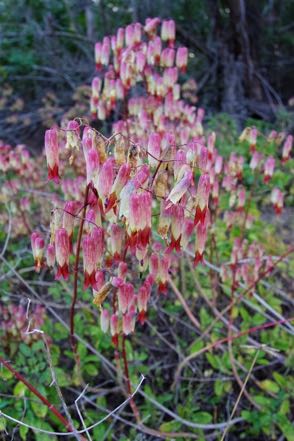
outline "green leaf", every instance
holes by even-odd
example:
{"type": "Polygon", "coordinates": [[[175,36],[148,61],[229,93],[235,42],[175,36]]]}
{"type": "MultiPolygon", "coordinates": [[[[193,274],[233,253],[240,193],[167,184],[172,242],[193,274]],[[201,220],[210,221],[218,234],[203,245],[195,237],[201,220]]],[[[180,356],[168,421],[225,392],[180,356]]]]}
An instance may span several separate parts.
{"type": "Polygon", "coordinates": [[[0,378],[4,380],[8,380],[12,378],[13,376],[13,375],[7,368],[3,366],[1,370],[0,368],[0,378]]]}
{"type": "Polygon", "coordinates": [[[223,395],[224,389],[224,382],[220,380],[216,380],[214,384],[214,391],[216,395],[217,396],[219,397],[223,395]]]}
{"type": "Polygon", "coordinates": [[[22,440],[25,441],[27,438],[27,434],[29,430],[28,427],[22,426],[20,426],[19,429],[19,433],[22,440]]]}
{"type": "Polygon", "coordinates": [[[193,415],[193,421],[200,424],[207,424],[211,422],[212,420],[212,415],[207,412],[198,412],[194,414],[193,415]]]}
{"type": "Polygon", "coordinates": [[[93,364],[86,364],[84,367],[85,372],[89,375],[92,376],[96,376],[98,374],[98,370],[96,366],[93,364]]]}
{"type": "Polygon", "coordinates": [[[212,318],[211,317],[206,309],[207,308],[201,307],[200,310],[200,318],[201,326],[202,328],[206,328],[211,322],[212,318]]]}
{"type": "Polygon", "coordinates": [[[280,387],[285,388],[287,387],[287,377],[282,376],[281,374],[277,372],[273,372],[273,377],[277,383],[280,387]]]}
{"type": "Polygon", "coordinates": [[[287,441],[294,441],[294,432],[292,423],[290,422],[286,416],[279,413],[278,415],[277,413],[277,421],[278,425],[282,432],[285,437],[286,437],[287,441]]]}
{"type": "Polygon", "coordinates": [[[70,385],[71,383],[70,379],[69,378],[66,374],[61,368],[57,367],[55,368],[55,372],[57,379],[57,381],[60,387],[65,387],[70,385]]]}
{"type": "Polygon", "coordinates": [[[0,432],[5,430],[6,428],[6,421],[4,417],[0,417],[0,432]]]}
{"type": "Polygon", "coordinates": [[[27,390],[27,388],[23,383],[19,381],[14,387],[13,391],[13,395],[17,396],[18,397],[23,397],[25,394],[27,390]]]}
{"type": "Polygon", "coordinates": [[[32,354],[32,352],[29,346],[28,346],[23,343],[21,343],[19,347],[20,350],[22,354],[26,356],[26,357],[30,357],[32,354]]]}
{"type": "Polygon", "coordinates": [[[263,390],[274,393],[278,393],[280,389],[280,388],[278,385],[278,384],[271,380],[270,380],[267,379],[260,382],[260,386],[263,390]]]}
{"type": "Polygon", "coordinates": [[[197,352],[204,347],[204,345],[203,341],[199,340],[198,341],[196,340],[190,347],[190,352],[189,350],[190,354],[198,353],[197,352]]]}
{"type": "Polygon", "coordinates": [[[159,430],[162,432],[172,432],[176,431],[181,427],[181,423],[173,420],[169,422],[166,422],[160,425],[159,430]]]}
{"type": "Polygon", "coordinates": [[[39,402],[35,401],[31,401],[31,407],[35,415],[40,418],[44,418],[47,414],[48,410],[48,407],[45,405],[39,402]]]}

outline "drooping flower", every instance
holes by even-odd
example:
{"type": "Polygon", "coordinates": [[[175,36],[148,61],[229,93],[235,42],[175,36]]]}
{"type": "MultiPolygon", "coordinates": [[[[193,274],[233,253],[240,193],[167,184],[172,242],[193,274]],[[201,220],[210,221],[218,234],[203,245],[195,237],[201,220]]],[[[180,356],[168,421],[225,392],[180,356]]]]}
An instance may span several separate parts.
{"type": "Polygon", "coordinates": [[[266,161],[264,165],[264,183],[268,183],[270,180],[274,172],[275,162],[275,160],[271,155],[266,161]]]}
{"type": "Polygon", "coordinates": [[[180,47],[177,49],[176,58],[176,66],[183,72],[185,72],[187,67],[188,59],[188,49],[185,47],[180,47]]]}
{"type": "Polygon", "coordinates": [[[69,276],[69,264],[70,246],[69,237],[67,232],[65,228],[58,228],[55,233],[55,240],[56,260],[58,267],[56,277],[57,281],[58,280],[63,277],[66,281],[69,276]]]}
{"type": "Polygon", "coordinates": [[[102,308],[101,310],[100,319],[100,323],[101,329],[103,333],[107,333],[110,326],[110,316],[109,312],[106,308],[102,308]]]}
{"type": "Polygon", "coordinates": [[[276,214],[279,215],[282,213],[284,203],[284,199],[283,194],[279,188],[275,188],[272,190],[271,197],[271,201],[273,204],[275,211],[276,214]]]}
{"type": "Polygon", "coordinates": [[[48,244],[46,252],[46,260],[47,266],[53,268],[55,263],[55,248],[54,244],[48,244]]]}
{"type": "Polygon", "coordinates": [[[196,198],[196,209],[194,223],[196,226],[199,222],[202,224],[204,224],[206,213],[208,209],[208,203],[210,191],[210,179],[208,174],[205,174],[200,176],[197,189],[196,198]]]}
{"type": "Polygon", "coordinates": [[[48,170],[48,179],[53,181],[57,183],[59,182],[59,154],[58,133],[57,128],[54,128],[46,130],[45,135],[45,151],[47,160],[48,170]]]}
{"type": "Polygon", "coordinates": [[[288,135],[285,142],[283,146],[282,155],[282,161],[283,163],[287,162],[290,158],[290,154],[292,149],[293,141],[293,137],[292,135],[288,135]]]}
{"type": "Polygon", "coordinates": [[[171,191],[167,198],[170,202],[171,200],[172,204],[177,204],[181,199],[186,192],[187,192],[193,181],[193,174],[190,169],[188,170],[187,170],[182,178],[175,186],[171,191]]]}
{"type": "Polygon", "coordinates": [[[45,245],[44,240],[41,235],[37,232],[33,232],[31,235],[31,243],[33,255],[35,263],[35,268],[36,272],[39,272],[43,264],[44,249],[45,245]]]}
{"type": "Polygon", "coordinates": [[[208,228],[210,220],[209,217],[209,212],[206,212],[204,220],[204,222],[197,223],[196,230],[195,250],[194,265],[196,266],[201,262],[203,261],[203,257],[207,238],[208,228]]]}

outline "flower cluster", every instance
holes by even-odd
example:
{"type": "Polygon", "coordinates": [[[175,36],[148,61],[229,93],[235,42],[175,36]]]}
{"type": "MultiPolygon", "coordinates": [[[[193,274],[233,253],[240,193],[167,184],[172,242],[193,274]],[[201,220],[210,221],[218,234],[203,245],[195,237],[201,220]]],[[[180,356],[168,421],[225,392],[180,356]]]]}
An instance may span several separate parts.
{"type": "Polygon", "coordinates": [[[241,283],[250,288],[250,292],[252,292],[259,279],[260,276],[264,273],[270,272],[273,267],[273,262],[271,256],[266,256],[265,252],[261,244],[254,242],[249,245],[246,239],[237,238],[234,243],[231,255],[231,259],[228,265],[223,265],[221,269],[221,277],[223,282],[230,280],[233,284],[233,289],[236,289],[241,283]]]}
{"type": "MultiPolygon", "coordinates": [[[[101,308],[101,327],[103,331],[109,330],[115,342],[121,332],[127,335],[134,331],[136,321],[144,323],[151,295],[156,286],[160,292],[166,292],[167,283],[172,270],[174,257],[185,251],[193,252],[195,266],[203,261],[205,246],[211,226],[218,216],[227,217],[228,224],[239,222],[246,227],[253,220],[245,209],[247,198],[243,177],[245,164],[254,172],[263,169],[265,184],[269,184],[274,173],[275,159],[270,156],[264,159],[258,151],[258,131],[254,128],[246,128],[239,140],[249,143],[248,155],[244,157],[233,152],[228,159],[223,158],[217,148],[215,132],[204,135],[202,124],[205,110],[187,104],[181,97],[180,74],[186,70],[189,50],[175,45],[175,23],[171,20],[162,21],[159,35],[160,19],[147,19],[144,26],[138,23],[119,29],[116,35],[107,37],[95,45],[97,76],[93,79],[91,105],[93,117],[103,120],[116,114],[111,136],[107,138],[80,120],[71,120],[62,130],[55,127],[46,131],[45,144],[49,179],[60,184],[67,201],[52,211],[50,242],[46,250],[46,260],[49,267],[57,266],[56,277],[67,279],[73,270],[69,260],[72,254],[79,258],[80,245],[83,260],[84,288],[93,290],[93,302],[101,308]],[[229,206],[233,211],[220,212],[219,201],[221,191],[230,195],[229,206]],[[66,176],[67,162],[74,168],[76,177],[66,176]],[[83,226],[77,233],[77,225],[83,226]]],[[[44,260],[45,246],[38,232],[33,234],[32,243],[37,269],[44,260]]],[[[286,161],[290,154],[292,138],[288,136],[283,147],[282,161],[286,161]]],[[[275,194],[273,201],[277,212],[282,209],[281,196],[275,194]]]]}
{"type": "Polygon", "coordinates": [[[30,234],[32,219],[29,219],[29,214],[33,206],[40,205],[37,193],[45,182],[42,170],[42,158],[37,159],[31,156],[27,148],[23,145],[19,145],[13,147],[0,141],[0,204],[0,224],[6,226],[3,228],[8,230],[9,220],[9,214],[12,220],[17,216],[17,222],[11,222],[11,237],[30,234]],[[9,209],[3,209],[5,203],[9,209]]]}
{"type": "Polygon", "coordinates": [[[38,305],[30,310],[30,317],[28,320],[27,309],[22,305],[10,304],[6,306],[0,303],[0,318],[1,340],[4,346],[6,342],[10,346],[12,341],[17,342],[24,342],[28,344],[32,343],[40,338],[40,333],[34,331],[35,329],[39,329],[43,325],[45,316],[45,308],[39,305],[38,305]]]}

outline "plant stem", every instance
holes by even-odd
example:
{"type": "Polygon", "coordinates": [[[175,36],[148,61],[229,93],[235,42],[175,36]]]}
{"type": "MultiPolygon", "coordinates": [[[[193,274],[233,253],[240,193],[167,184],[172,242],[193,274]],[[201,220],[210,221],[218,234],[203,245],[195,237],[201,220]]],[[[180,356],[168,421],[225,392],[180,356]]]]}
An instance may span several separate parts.
{"type": "MultiPolygon", "coordinates": [[[[132,395],[131,384],[129,375],[129,371],[127,358],[125,341],[126,341],[125,335],[123,333],[122,338],[122,355],[124,366],[125,379],[126,381],[128,395],[130,396],[132,395]]],[[[137,407],[133,398],[131,398],[130,403],[130,405],[134,414],[135,418],[137,422],[140,422],[140,418],[139,411],[137,407]]]]}
{"type": "Polygon", "coordinates": [[[70,340],[72,348],[74,354],[76,354],[76,341],[74,336],[75,332],[75,326],[74,322],[75,314],[75,306],[77,298],[78,276],[79,257],[80,257],[81,242],[84,224],[85,220],[86,210],[88,202],[88,197],[91,184],[89,183],[86,188],[84,201],[82,217],[79,228],[77,242],[76,254],[75,258],[74,271],[74,281],[73,294],[71,306],[70,311],[70,340]]]}
{"type": "Polygon", "coordinates": [[[42,401],[42,403],[48,407],[49,411],[51,411],[58,419],[61,422],[68,432],[72,432],[73,430],[72,426],[71,425],[67,419],[62,416],[60,412],[56,409],[54,405],[49,402],[39,391],[22,376],[19,372],[15,370],[11,364],[2,357],[0,355],[0,364],[2,364],[12,373],[15,378],[21,382],[37,397],[42,401]]]}
{"type": "MultiPolygon", "coordinates": [[[[245,390],[248,381],[252,372],[258,357],[260,350],[260,348],[257,348],[254,358],[252,362],[249,370],[245,380],[243,384],[238,397],[231,414],[230,417],[229,422],[231,421],[234,416],[241,398],[246,389],[245,390]]],[[[228,425],[225,430],[221,438],[221,441],[225,441],[224,440],[230,428],[230,426],[228,425]]]]}
{"type": "Polygon", "coordinates": [[[214,342],[209,344],[198,351],[187,356],[179,365],[176,371],[175,375],[174,384],[176,383],[179,377],[182,370],[187,364],[191,360],[196,358],[202,354],[217,347],[226,342],[231,341],[260,330],[264,330],[281,324],[293,321],[294,317],[291,318],[270,322],[265,323],[262,325],[254,327],[247,329],[229,337],[225,337],[218,340],[214,342]]]}

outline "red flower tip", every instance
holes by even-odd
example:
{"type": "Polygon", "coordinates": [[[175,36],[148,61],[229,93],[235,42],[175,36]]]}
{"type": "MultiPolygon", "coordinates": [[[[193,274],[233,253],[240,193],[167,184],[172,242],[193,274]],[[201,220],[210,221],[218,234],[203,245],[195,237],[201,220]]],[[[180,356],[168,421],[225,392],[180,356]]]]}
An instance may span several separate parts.
{"type": "Polygon", "coordinates": [[[48,180],[53,180],[57,185],[59,182],[60,177],[59,174],[58,166],[56,163],[52,169],[48,164],[48,180]]]}
{"type": "Polygon", "coordinates": [[[65,263],[63,266],[59,266],[58,264],[57,271],[55,278],[56,280],[60,280],[62,277],[64,280],[68,280],[69,274],[69,269],[68,264],[65,263]]]}
{"type": "Polygon", "coordinates": [[[206,207],[202,210],[199,205],[196,208],[195,216],[194,221],[194,225],[196,226],[200,221],[200,224],[204,224],[206,214],[207,210],[207,207],[206,207]]]}
{"type": "Polygon", "coordinates": [[[193,261],[195,268],[198,264],[203,262],[203,252],[202,254],[197,251],[195,255],[194,262],[193,261]]]}
{"type": "Polygon", "coordinates": [[[95,272],[94,270],[91,274],[88,274],[86,271],[84,274],[84,289],[86,289],[90,286],[94,288],[95,288],[96,285],[95,272]]]}
{"type": "Polygon", "coordinates": [[[141,325],[143,325],[144,324],[147,317],[147,315],[145,311],[143,310],[141,311],[140,311],[138,315],[138,319],[141,325]]]}

